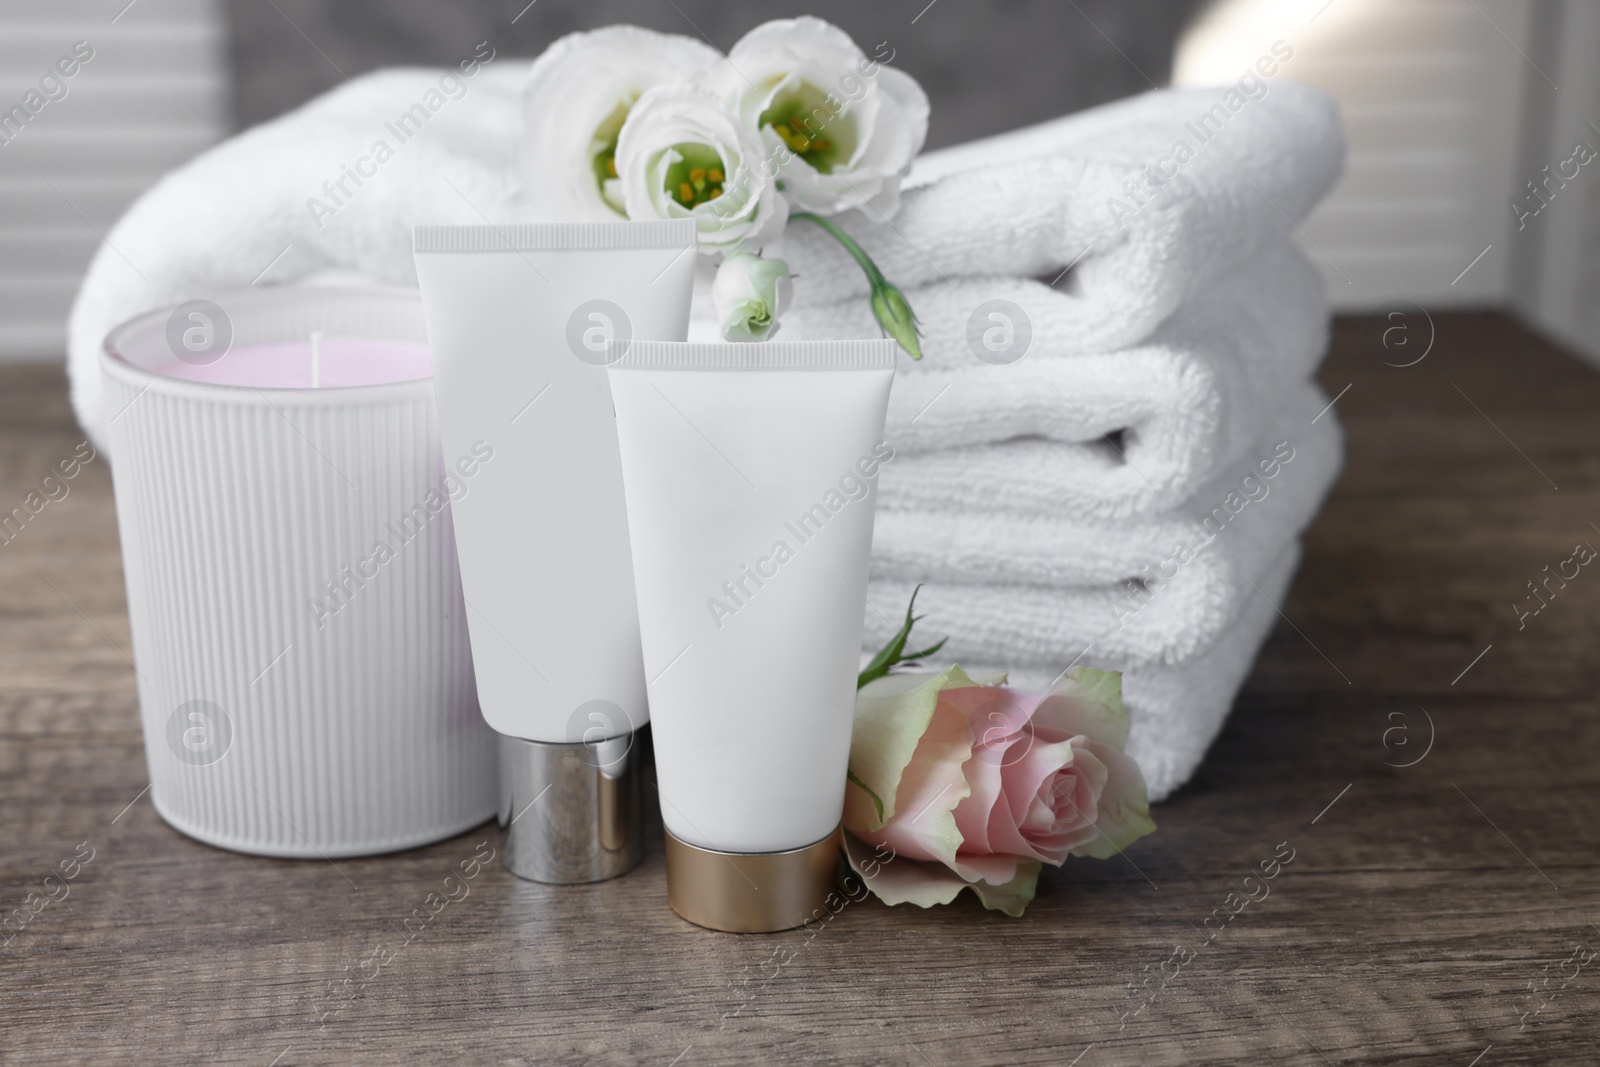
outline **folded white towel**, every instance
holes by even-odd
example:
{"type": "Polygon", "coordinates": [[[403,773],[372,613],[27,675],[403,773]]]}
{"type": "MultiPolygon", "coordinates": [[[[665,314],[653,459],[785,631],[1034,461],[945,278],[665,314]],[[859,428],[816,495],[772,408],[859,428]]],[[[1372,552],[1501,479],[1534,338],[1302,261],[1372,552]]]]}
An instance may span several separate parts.
{"type": "Polygon", "coordinates": [[[965,488],[968,498],[962,510],[907,510],[894,507],[889,489],[901,460],[886,465],[880,477],[885,504],[877,520],[864,644],[876,648],[893,633],[916,584],[925,583],[917,602],[926,632],[950,636],[947,654],[958,659],[1057,670],[1076,657],[1114,657],[1119,664],[1180,663],[1202,653],[1231,628],[1274,560],[1313,518],[1342,464],[1342,436],[1331,413],[1318,416],[1328,401],[1316,386],[1304,382],[1280,407],[1272,427],[1243,458],[1224,467],[1176,511],[1153,521],[1088,523],[1060,508],[1046,509],[1033,519],[991,514],[984,476],[961,476],[962,450],[926,458],[950,464],[949,483],[965,488]]]}
{"type": "MultiPolygon", "coordinates": [[[[905,289],[972,275],[1026,275],[1051,279],[1075,264],[1064,284],[1074,298],[1061,341],[1085,352],[1106,351],[1136,342],[1220,275],[1232,272],[1260,246],[1289,232],[1335,183],[1343,167],[1344,143],[1336,105],[1326,93],[1308,86],[1275,80],[1253,101],[1219,88],[1162,90],[1037,127],[922,157],[893,220],[863,209],[839,219],[893,281],[905,289]]],[[[804,222],[794,222],[773,249],[807,282],[796,294],[800,304],[835,305],[867,292],[860,272],[832,240],[804,222]]]]}
{"type": "MultiPolygon", "coordinates": [[[[1020,278],[962,279],[950,287],[932,286],[908,294],[924,326],[924,361],[900,360],[885,433],[900,455],[884,484],[884,506],[957,510],[965,505],[1032,516],[1042,510],[1077,518],[1134,516],[1172,508],[1222,465],[1235,460],[1263,431],[1270,412],[1315,368],[1326,348],[1328,308],[1322,279],[1288,242],[1273,242],[1257,252],[1238,274],[1219,280],[1163,324],[1147,342],[1119,351],[1085,355],[1062,351],[1071,332],[1069,298],[1039,282],[1020,278]],[[967,330],[973,311],[991,300],[1009,300],[1031,323],[1032,341],[1019,361],[1001,366],[983,362],[967,347],[967,330]],[[962,447],[965,478],[955,478],[937,453],[962,447]],[[969,480],[988,489],[983,501],[967,500],[969,480]]],[[[822,309],[798,309],[785,318],[780,335],[788,340],[869,336],[876,328],[864,299],[822,309]]]]}
{"type": "MultiPolygon", "coordinates": [[[[1300,548],[1295,542],[1267,569],[1237,622],[1203,654],[1179,665],[1131,664],[1094,650],[1081,661],[1105,669],[1124,670],[1123,690],[1130,717],[1129,754],[1139,763],[1153,801],[1162,800],[1189,779],[1220,730],[1259,649],[1279,619],[1278,612],[1300,559],[1300,548]]],[[[957,661],[977,671],[1008,671],[1010,685],[1043,692],[1060,671],[1009,667],[1000,659],[989,663],[957,661]]],[[[922,632],[924,638],[937,632],[931,627],[922,632]]]]}

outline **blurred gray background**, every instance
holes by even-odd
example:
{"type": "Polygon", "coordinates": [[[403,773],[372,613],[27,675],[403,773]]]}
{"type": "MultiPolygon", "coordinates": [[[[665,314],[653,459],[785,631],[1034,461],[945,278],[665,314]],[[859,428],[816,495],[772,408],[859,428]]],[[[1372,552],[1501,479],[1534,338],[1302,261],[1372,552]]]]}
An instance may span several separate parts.
{"type": "Polygon", "coordinates": [[[280,114],[338,83],[340,78],[395,64],[451,65],[486,40],[503,56],[534,56],[565,33],[622,22],[704,38],[724,52],[752,27],[771,19],[812,13],[841,27],[869,52],[882,40],[895,49],[894,64],[919,80],[931,99],[930,148],[1010,129],[1162,85],[1171,73],[1174,42],[1203,0],[934,0],[810,0],[798,3],[737,0],[536,0],[460,0],[230,0],[236,121],[243,127],[280,114]]]}

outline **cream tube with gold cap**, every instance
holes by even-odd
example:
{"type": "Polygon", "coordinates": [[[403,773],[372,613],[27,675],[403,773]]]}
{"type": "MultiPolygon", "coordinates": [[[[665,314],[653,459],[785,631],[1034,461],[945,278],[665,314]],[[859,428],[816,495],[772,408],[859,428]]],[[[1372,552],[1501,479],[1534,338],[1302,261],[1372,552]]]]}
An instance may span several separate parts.
{"type": "Polygon", "coordinates": [[[882,438],[897,345],[877,340],[724,344],[636,342],[608,369],[615,406],[667,854],[668,899],[680,916],[705,927],[740,932],[774,931],[799,926],[821,911],[835,882],[879,467],[894,455],[882,438]]]}

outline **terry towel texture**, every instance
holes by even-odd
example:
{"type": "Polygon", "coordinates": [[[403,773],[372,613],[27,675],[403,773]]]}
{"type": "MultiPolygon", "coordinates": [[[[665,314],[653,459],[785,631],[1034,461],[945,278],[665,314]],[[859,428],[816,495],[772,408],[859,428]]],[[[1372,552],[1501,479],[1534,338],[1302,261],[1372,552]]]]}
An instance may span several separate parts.
{"type": "MultiPolygon", "coordinates": [[[[901,214],[891,221],[854,217],[847,225],[895,281],[920,286],[908,294],[925,327],[926,362],[902,367],[891,404],[888,433],[899,454],[882,472],[866,630],[869,649],[889,638],[918,583],[923,638],[950,637],[943,654],[979,669],[1009,671],[1014,684],[1042,688],[1074,661],[1121,670],[1133,722],[1130,750],[1144,767],[1153,799],[1162,799],[1189,777],[1219,730],[1299,564],[1298,536],[1316,515],[1342,464],[1342,437],[1326,398],[1309,380],[1326,350],[1328,309],[1321,280],[1287,236],[1339,178],[1345,152],[1337,111],[1324,93],[1276,81],[1232,115],[1217,117],[1218,90],[1164,92],[922,157],[901,214]],[[992,366],[972,348],[974,308],[996,299],[1018,307],[1031,330],[1031,346],[1018,362],[992,366]],[[1148,164],[1166,179],[1151,197],[1148,164]],[[1177,167],[1179,142],[1193,152],[1177,167]]],[[[826,280],[808,287],[791,323],[806,336],[840,336],[867,328],[860,281],[830,243],[795,225],[781,248],[798,275],[826,280]]]]}
{"type": "Polygon", "coordinates": [[[924,635],[949,635],[959,658],[1059,669],[1076,658],[1096,666],[1109,656],[1124,664],[1181,664],[1206,651],[1234,624],[1271,566],[1316,514],[1342,463],[1341,434],[1329,416],[1311,422],[1328,401],[1315,386],[1303,382],[1246,456],[1223,466],[1184,503],[1167,513],[1139,520],[1093,522],[1059,507],[1025,518],[982,506],[986,480],[959,476],[965,449],[942,456],[953,482],[974,489],[971,506],[963,510],[905,510],[888,506],[900,458],[886,465],[879,478],[884,502],[876,529],[866,630],[867,642],[880,645],[895,632],[914,586],[926,583],[918,602],[924,635]]]}
{"type": "MultiPolygon", "coordinates": [[[[1099,667],[1124,671],[1124,696],[1131,718],[1128,752],[1140,764],[1152,799],[1164,798],[1189,779],[1222,727],[1236,695],[1252,667],[1257,652],[1278,621],[1277,608],[1290,586],[1300,558],[1299,543],[1291,543],[1253,590],[1238,621],[1205,652],[1179,666],[1125,663],[1113,657],[1095,658],[1099,667]]],[[[1047,688],[1059,671],[1009,667],[1010,684],[1041,691],[1047,688]]],[[[1008,670],[1007,666],[976,664],[976,670],[1008,670]]]]}
{"type": "MultiPolygon", "coordinates": [[[[1238,457],[1261,431],[1263,421],[1316,366],[1326,348],[1328,311],[1322,279],[1296,250],[1281,241],[1262,249],[1242,273],[1216,282],[1139,344],[1117,351],[1077,355],[1058,343],[1072,328],[1053,312],[1064,299],[1041,283],[1019,278],[970,279],[909,294],[925,330],[925,358],[919,363],[902,359],[892,395],[885,433],[902,457],[884,487],[885,506],[940,506],[962,501],[967,486],[949,479],[936,455],[960,447],[974,454],[965,469],[990,490],[988,505],[1028,516],[1060,507],[1082,518],[1146,515],[1179,503],[1219,466],[1238,457]],[[1010,299],[1032,320],[1033,341],[1022,359],[1006,365],[990,365],[974,357],[965,338],[971,309],[994,298],[1010,299]],[[996,450],[995,443],[1018,440],[1028,444],[996,450]]],[[[867,337],[876,327],[862,299],[825,316],[799,308],[785,320],[780,337],[867,337]]]]}
{"type": "MultiPolygon", "coordinates": [[[[1053,279],[1070,264],[1073,298],[1058,342],[1081,351],[1107,351],[1137,342],[1219,276],[1233,272],[1258,249],[1286,235],[1334,185],[1343,168],[1344,144],[1337,106],[1321,89],[1274,80],[1263,95],[1230,113],[1223,103],[1226,90],[1209,88],[1159,90],[1117,104],[922,157],[896,217],[884,220],[868,210],[848,213],[839,220],[894,282],[904,289],[971,275],[1015,275],[1053,279]],[[1179,141],[1189,147],[1186,162],[1177,162],[1179,141]]],[[[796,292],[802,304],[830,305],[866,294],[861,274],[836,244],[802,223],[795,223],[773,249],[807,284],[796,292]]]]}
{"type": "MultiPolygon", "coordinates": [[[[1189,776],[1221,724],[1298,563],[1296,541],[1338,471],[1340,439],[1333,412],[1310,422],[1326,399],[1306,383],[1326,344],[1327,307],[1319,280],[1287,236],[1338,177],[1344,152],[1335,106],[1318,89],[1272,80],[1258,97],[1232,107],[1224,89],[1166,90],[919,159],[894,220],[857,212],[840,220],[907,294],[924,323],[927,361],[901,360],[887,430],[898,456],[883,471],[866,640],[881,641],[920,581],[923,635],[951,634],[948,655],[967,666],[1009,669],[1015,682],[1044,685],[1074,659],[1124,671],[1136,753],[1158,800],[1189,776]],[[976,307],[996,299],[1018,308],[1033,338],[1024,357],[1001,366],[977,360],[968,340],[976,307]]],[[[98,349],[109,329],[135,314],[227,289],[305,282],[334,275],[413,287],[412,227],[513,221],[525,64],[502,58],[470,79],[412,135],[397,137],[389,124],[440,85],[439,70],[387,70],[357,78],[294,112],[219,145],[158,182],[112,229],[91,265],[68,324],[73,404],[87,433],[102,448],[98,349]],[[369,159],[379,138],[392,150],[373,167],[369,159]],[[365,178],[346,176],[365,157],[365,178]]],[[[859,270],[817,229],[797,220],[769,254],[786,257],[799,280],[782,338],[877,336],[859,270]]]]}

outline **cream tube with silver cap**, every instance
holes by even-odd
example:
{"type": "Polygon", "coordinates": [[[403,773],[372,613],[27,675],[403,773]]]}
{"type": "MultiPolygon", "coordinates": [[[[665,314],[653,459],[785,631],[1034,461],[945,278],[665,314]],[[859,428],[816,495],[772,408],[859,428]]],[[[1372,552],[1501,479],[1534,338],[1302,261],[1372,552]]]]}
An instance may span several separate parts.
{"type": "Polygon", "coordinates": [[[503,863],[520,877],[545,883],[574,884],[606,880],[630,871],[642,859],[642,778],[635,732],[590,742],[546,743],[499,735],[499,824],[504,832],[503,863]]]}
{"type": "Polygon", "coordinates": [[[668,900],[680,916],[705,927],[738,932],[776,932],[824,915],[835,881],[879,468],[894,455],[881,439],[897,349],[893,341],[777,342],[754,344],[637,343],[609,369],[616,408],[667,855],[668,900]]]}
{"type": "Polygon", "coordinates": [[[440,436],[446,456],[480,437],[494,442],[496,457],[452,510],[479,699],[484,717],[500,734],[500,821],[506,832],[505,863],[518,876],[544,882],[581,884],[622,874],[639,862],[641,793],[636,733],[649,721],[617,440],[606,366],[640,339],[682,339],[686,334],[696,255],[696,223],[683,221],[418,227],[414,250],[433,360],[440,436]]]}

